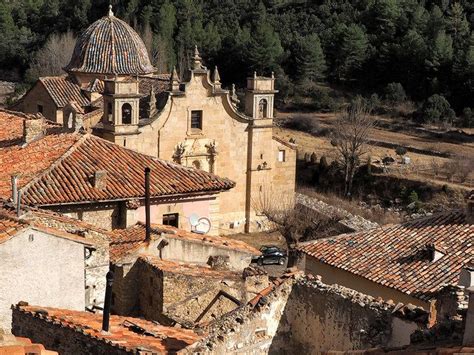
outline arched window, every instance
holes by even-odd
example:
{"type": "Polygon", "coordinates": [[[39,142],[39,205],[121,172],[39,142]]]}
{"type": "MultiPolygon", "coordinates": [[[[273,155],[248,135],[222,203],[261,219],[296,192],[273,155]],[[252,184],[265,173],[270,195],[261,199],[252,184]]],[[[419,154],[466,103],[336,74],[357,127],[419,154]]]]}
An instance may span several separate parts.
{"type": "Polygon", "coordinates": [[[201,163],[197,160],[193,161],[192,164],[193,168],[197,169],[201,169],[201,163]]]}
{"type": "Polygon", "coordinates": [[[266,99],[261,99],[259,103],[259,112],[258,117],[261,118],[266,118],[267,116],[267,108],[268,104],[266,99]]]}
{"type": "Polygon", "coordinates": [[[128,103],[126,103],[122,105],[122,124],[131,124],[132,122],[132,106],[128,103]]]}
{"type": "Polygon", "coordinates": [[[113,108],[112,107],[112,103],[110,102],[108,102],[107,107],[107,113],[108,117],[107,117],[109,122],[112,122],[113,112],[112,113],[113,108]]]}

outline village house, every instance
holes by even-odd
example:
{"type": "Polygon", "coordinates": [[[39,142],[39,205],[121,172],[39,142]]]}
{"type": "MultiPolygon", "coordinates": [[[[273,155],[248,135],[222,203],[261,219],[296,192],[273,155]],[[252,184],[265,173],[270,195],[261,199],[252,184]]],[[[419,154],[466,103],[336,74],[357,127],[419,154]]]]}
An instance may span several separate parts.
{"type": "Polygon", "coordinates": [[[25,117],[9,112],[0,111],[0,132],[5,128],[11,135],[0,136],[7,145],[0,149],[0,197],[16,202],[19,193],[22,204],[41,207],[68,215],[106,229],[124,228],[137,222],[145,220],[144,195],[144,167],[150,168],[151,222],[168,224],[190,230],[189,217],[194,214],[207,219],[211,225],[209,234],[217,234],[220,215],[219,208],[220,204],[219,193],[232,188],[236,184],[229,180],[204,171],[186,167],[136,152],[95,136],[78,132],[64,133],[56,131],[56,127],[40,117],[25,117]],[[12,141],[19,143],[11,145],[12,141]]]}
{"type": "Polygon", "coordinates": [[[220,234],[263,229],[263,216],[255,205],[262,193],[271,193],[287,199],[293,199],[295,187],[296,145],[273,136],[273,113],[275,89],[275,78],[254,75],[248,78],[242,111],[234,87],[230,91],[222,88],[221,81],[217,67],[212,74],[203,64],[200,54],[196,47],[192,67],[185,78],[179,78],[175,70],[170,74],[156,74],[156,69],[151,65],[145,46],[137,33],[128,25],[116,17],[110,8],[109,14],[90,25],[79,37],[70,62],[65,68],[66,76],[41,78],[14,108],[29,113],[42,113],[45,117],[70,129],[84,128],[114,143],[155,157],[223,176],[235,182],[235,187],[221,194],[218,226],[220,234]]]}
{"type": "Polygon", "coordinates": [[[181,354],[265,354],[279,353],[330,354],[342,352],[346,354],[437,354],[472,353],[474,334],[469,322],[474,316],[474,308],[468,307],[464,321],[453,320],[430,328],[428,323],[431,313],[419,307],[384,301],[338,285],[326,285],[317,278],[303,277],[300,272],[287,272],[257,293],[253,298],[218,318],[190,326],[171,327],[129,316],[110,316],[110,320],[105,316],[84,312],[30,305],[22,302],[12,308],[14,335],[28,338],[62,354],[91,353],[124,354],[174,353],[181,354]]]}
{"type": "Polygon", "coordinates": [[[164,225],[151,224],[149,240],[146,235],[146,225],[139,223],[127,229],[114,231],[111,239],[110,252],[114,273],[113,298],[112,312],[122,315],[143,316],[147,319],[156,320],[163,324],[183,323],[192,324],[202,321],[212,314],[214,318],[230,311],[253,296],[268,283],[268,276],[264,273],[248,268],[253,256],[260,255],[259,251],[243,242],[229,238],[216,236],[210,237],[164,225]]]}
{"type": "Polygon", "coordinates": [[[442,213],[401,224],[386,225],[375,229],[316,240],[303,243],[297,248],[304,254],[303,268],[307,274],[320,275],[325,283],[342,285],[372,296],[404,303],[410,303],[429,309],[434,306],[445,291],[447,286],[468,288],[474,285],[474,226],[472,222],[472,199],[470,199],[468,211],[455,211],[442,213]]]}
{"type": "Polygon", "coordinates": [[[22,300],[44,305],[79,310],[85,310],[86,305],[85,284],[85,272],[88,255],[94,253],[95,246],[91,241],[80,236],[14,217],[1,208],[0,214],[0,331],[9,332],[11,325],[11,313],[10,306],[22,300]]]}

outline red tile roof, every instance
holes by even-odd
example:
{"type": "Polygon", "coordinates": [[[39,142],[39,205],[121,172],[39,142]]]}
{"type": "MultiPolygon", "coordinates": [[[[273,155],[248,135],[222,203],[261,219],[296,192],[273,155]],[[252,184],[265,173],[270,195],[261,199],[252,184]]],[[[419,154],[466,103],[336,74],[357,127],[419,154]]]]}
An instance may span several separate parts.
{"type": "Polygon", "coordinates": [[[354,274],[387,287],[393,288],[417,298],[427,301],[434,298],[434,294],[445,285],[458,283],[460,271],[464,264],[474,258],[474,225],[467,223],[465,213],[454,211],[401,224],[389,225],[367,231],[344,235],[312,241],[299,246],[300,250],[321,262],[354,274]],[[446,250],[446,254],[436,261],[430,261],[426,244],[434,244],[446,250]]]}
{"type": "MultiPolygon", "coordinates": [[[[53,326],[60,328],[67,328],[72,332],[78,333],[78,336],[85,336],[100,341],[105,342],[110,346],[125,350],[131,353],[139,353],[139,348],[145,348],[154,353],[174,353],[203,338],[191,330],[164,326],[143,319],[112,315],[110,317],[110,327],[108,333],[102,332],[102,315],[81,311],[76,311],[46,307],[30,306],[23,306],[17,305],[14,309],[24,314],[39,318],[53,326]]],[[[71,339],[66,339],[63,341],[71,341],[71,339]]]]}
{"type": "Polygon", "coordinates": [[[10,175],[20,174],[19,186],[22,190],[22,201],[34,205],[54,205],[62,203],[73,203],[112,200],[121,200],[142,197],[144,193],[144,168],[148,166],[151,170],[151,193],[152,197],[194,193],[214,193],[232,188],[236,183],[201,170],[193,169],[138,153],[89,134],[70,133],[49,135],[25,145],[0,149],[0,197],[7,199],[11,196],[10,175]],[[104,189],[95,188],[90,181],[96,171],[107,171],[107,183],[104,189]]]}
{"type": "Polygon", "coordinates": [[[0,208],[0,244],[7,241],[16,235],[23,230],[29,228],[40,231],[47,234],[57,237],[70,240],[76,242],[90,246],[94,245],[88,240],[75,234],[69,233],[65,231],[54,228],[49,227],[37,222],[32,222],[12,217],[11,212],[0,208]]]}
{"type": "Polygon", "coordinates": [[[227,270],[219,270],[213,269],[207,265],[201,265],[186,263],[179,262],[167,260],[163,260],[155,256],[151,255],[141,254],[139,260],[149,265],[158,270],[176,274],[179,274],[197,277],[206,277],[222,279],[225,278],[241,279],[241,274],[239,273],[227,270]]]}
{"type": "MultiPolygon", "coordinates": [[[[245,253],[256,255],[260,255],[259,251],[244,242],[229,238],[220,236],[208,236],[186,231],[171,226],[156,224],[152,224],[151,238],[159,238],[161,233],[165,233],[167,238],[171,238],[180,239],[196,243],[200,243],[219,248],[236,250],[245,253]]],[[[145,225],[142,223],[138,223],[126,229],[119,229],[112,231],[113,236],[110,245],[110,254],[112,260],[117,261],[129,253],[143,246],[145,242],[145,225]]]]}
{"type": "Polygon", "coordinates": [[[0,335],[0,355],[23,355],[27,354],[44,355],[57,355],[58,353],[54,351],[46,350],[42,344],[34,344],[29,338],[19,337],[15,337],[14,335],[6,334],[0,335]],[[1,339],[6,338],[8,339],[1,339]]]}
{"type": "Polygon", "coordinates": [[[81,89],[80,85],[73,81],[73,79],[67,76],[54,76],[50,77],[43,77],[39,78],[39,82],[41,82],[58,108],[62,108],[66,106],[70,101],[76,101],[81,107],[88,106],[90,103],[89,99],[85,96],[81,89]]]}

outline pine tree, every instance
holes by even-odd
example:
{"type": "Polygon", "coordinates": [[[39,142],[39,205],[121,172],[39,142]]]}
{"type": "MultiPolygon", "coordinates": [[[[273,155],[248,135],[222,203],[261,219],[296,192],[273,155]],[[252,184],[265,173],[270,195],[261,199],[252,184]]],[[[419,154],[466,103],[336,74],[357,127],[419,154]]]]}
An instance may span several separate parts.
{"type": "Polygon", "coordinates": [[[366,34],[361,27],[355,24],[350,24],[342,34],[339,52],[338,65],[336,69],[339,80],[343,79],[348,80],[354,78],[357,71],[361,68],[364,61],[367,57],[368,41],[366,34]]]}
{"type": "Polygon", "coordinates": [[[322,80],[325,76],[326,66],[325,57],[321,45],[319,37],[315,34],[312,34],[302,38],[297,41],[298,45],[296,56],[296,72],[297,76],[300,81],[308,80],[313,81],[322,80]]]}

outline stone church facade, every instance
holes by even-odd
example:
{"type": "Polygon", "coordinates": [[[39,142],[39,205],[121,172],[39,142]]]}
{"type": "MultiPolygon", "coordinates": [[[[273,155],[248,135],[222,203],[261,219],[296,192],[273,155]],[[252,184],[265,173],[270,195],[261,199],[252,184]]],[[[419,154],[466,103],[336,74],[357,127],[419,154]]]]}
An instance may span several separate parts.
{"type": "Polygon", "coordinates": [[[274,82],[274,77],[262,77],[255,74],[248,78],[242,112],[237,107],[238,101],[234,87],[230,90],[223,90],[217,68],[212,73],[203,64],[199,52],[195,49],[194,62],[185,80],[181,82],[175,70],[171,75],[156,73],[150,62],[144,45],[135,30],[110,13],[93,24],[79,37],[70,63],[65,69],[68,75],[56,78],[55,87],[73,86],[65,90],[52,90],[44,84],[44,78],[27,93],[20,104],[24,110],[30,112],[39,107],[43,113],[62,111],[62,115],[46,117],[64,124],[69,129],[87,129],[93,133],[117,144],[142,153],[210,172],[232,180],[237,184],[234,188],[219,195],[219,217],[212,222],[221,234],[254,231],[264,228],[262,222],[264,218],[258,211],[261,199],[268,200],[269,196],[276,201],[293,197],[295,188],[296,146],[292,143],[279,140],[273,136],[274,82]],[[39,99],[43,104],[48,96],[63,106],[46,107],[36,103],[39,99]]]}

